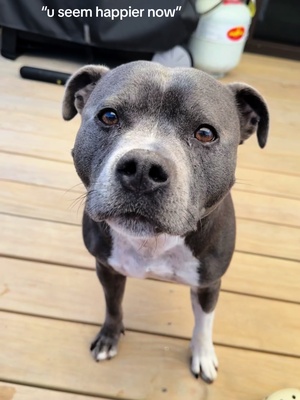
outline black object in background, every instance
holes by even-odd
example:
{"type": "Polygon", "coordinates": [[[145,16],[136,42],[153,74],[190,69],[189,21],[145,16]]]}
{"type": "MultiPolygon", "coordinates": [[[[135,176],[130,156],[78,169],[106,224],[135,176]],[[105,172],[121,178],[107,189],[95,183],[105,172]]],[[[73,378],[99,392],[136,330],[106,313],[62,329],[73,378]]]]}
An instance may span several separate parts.
{"type": "Polygon", "coordinates": [[[264,0],[262,3],[261,10],[259,11],[258,18],[254,35],[254,38],[262,40],[266,40],[279,43],[300,46],[300,4],[299,0],[290,0],[286,1],[278,0],[264,0]]]}
{"type": "Polygon", "coordinates": [[[82,16],[76,18],[58,17],[57,14],[51,18],[42,10],[45,0],[32,0],[25,2],[21,0],[0,0],[0,24],[3,28],[2,43],[2,55],[13,59],[17,57],[20,49],[18,41],[27,39],[29,34],[34,36],[43,43],[48,43],[49,40],[58,40],[69,46],[75,44],[98,48],[122,51],[153,53],[169,50],[175,46],[185,44],[198,24],[199,16],[195,8],[195,0],[84,0],[63,0],[46,0],[48,9],[82,9],[84,4],[84,9],[95,10],[96,6],[102,9],[144,9],[143,17],[133,18],[115,19],[95,17],[95,11],[92,17],[82,16]],[[180,11],[176,11],[173,17],[148,17],[148,9],[171,9],[176,10],[177,6],[181,7],[180,11]]]}
{"type": "Polygon", "coordinates": [[[70,76],[70,74],[63,73],[61,72],[43,69],[25,66],[23,66],[20,70],[20,74],[23,78],[28,79],[40,81],[44,82],[53,83],[60,85],[64,85],[70,76]]]}
{"type": "Polygon", "coordinates": [[[250,30],[249,37],[246,46],[246,51],[268,55],[290,58],[300,60],[300,0],[257,0],[257,11],[250,30]]]}

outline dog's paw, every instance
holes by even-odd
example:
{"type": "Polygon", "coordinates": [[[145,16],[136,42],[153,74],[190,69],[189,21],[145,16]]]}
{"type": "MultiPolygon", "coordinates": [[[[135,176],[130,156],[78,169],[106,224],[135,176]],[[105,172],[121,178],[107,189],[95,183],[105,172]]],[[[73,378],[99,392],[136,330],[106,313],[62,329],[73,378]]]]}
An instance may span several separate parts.
{"type": "Polygon", "coordinates": [[[93,356],[96,361],[100,361],[110,359],[117,355],[117,348],[120,336],[120,334],[125,332],[123,325],[114,327],[115,328],[105,326],[105,323],[100,331],[90,346],[90,350],[93,356]]]}
{"type": "Polygon", "coordinates": [[[211,343],[200,347],[195,345],[191,344],[192,353],[191,364],[191,371],[197,379],[199,376],[207,383],[211,383],[217,378],[218,362],[214,349],[213,344],[211,343]]]}

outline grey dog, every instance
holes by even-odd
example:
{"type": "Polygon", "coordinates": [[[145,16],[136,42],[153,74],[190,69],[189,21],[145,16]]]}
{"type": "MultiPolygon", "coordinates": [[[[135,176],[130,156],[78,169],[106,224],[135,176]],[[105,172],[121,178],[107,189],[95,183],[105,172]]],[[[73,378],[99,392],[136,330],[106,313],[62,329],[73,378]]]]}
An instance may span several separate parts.
{"type": "Polygon", "coordinates": [[[221,278],[229,266],[235,245],[235,217],[230,191],[234,184],[238,146],[256,131],[259,145],[263,149],[267,140],[269,120],[268,110],[264,100],[256,90],[242,83],[223,85],[205,73],[191,68],[168,68],[152,62],[138,61],[120,66],[111,70],[102,66],[89,65],[78,70],[68,81],[63,102],[63,116],[66,121],[72,119],[77,113],[81,114],[82,120],[72,153],[76,170],[86,189],[87,195],[83,220],[83,236],[86,247],[96,259],[97,273],[105,294],[106,304],[106,316],[103,326],[91,346],[92,354],[97,361],[115,357],[120,334],[124,332],[122,302],[127,276],[139,278],[153,278],[190,285],[195,323],[191,343],[191,370],[196,377],[200,376],[207,382],[212,382],[217,376],[218,363],[212,340],[214,312],[220,290],[221,278]]]}

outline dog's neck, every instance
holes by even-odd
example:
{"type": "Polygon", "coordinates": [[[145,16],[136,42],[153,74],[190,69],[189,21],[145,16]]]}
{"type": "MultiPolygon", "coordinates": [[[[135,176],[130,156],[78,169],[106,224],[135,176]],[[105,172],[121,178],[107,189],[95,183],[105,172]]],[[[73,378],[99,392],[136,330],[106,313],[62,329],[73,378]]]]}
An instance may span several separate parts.
{"type": "Polygon", "coordinates": [[[126,244],[130,246],[138,253],[145,258],[155,258],[160,256],[164,253],[176,246],[183,244],[184,239],[179,236],[172,236],[168,234],[160,234],[156,236],[150,237],[145,237],[131,236],[124,233],[111,228],[112,234],[114,240],[119,241],[126,244]]]}

